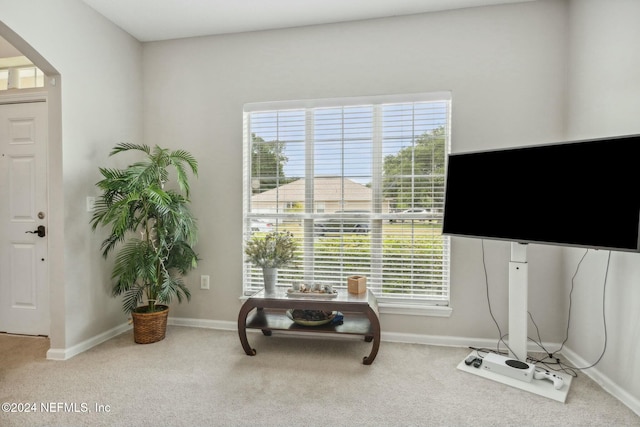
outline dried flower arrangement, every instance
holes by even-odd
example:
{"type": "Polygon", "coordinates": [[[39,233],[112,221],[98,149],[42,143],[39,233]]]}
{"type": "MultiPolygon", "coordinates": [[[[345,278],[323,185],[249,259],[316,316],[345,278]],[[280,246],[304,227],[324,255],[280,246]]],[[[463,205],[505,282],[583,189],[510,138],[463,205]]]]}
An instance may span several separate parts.
{"type": "Polygon", "coordinates": [[[297,244],[292,233],[288,231],[280,232],[269,232],[263,237],[255,235],[246,243],[245,252],[248,260],[258,267],[269,268],[279,268],[288,264],[296,258],[295,252],[297,249],[297,244]]]}

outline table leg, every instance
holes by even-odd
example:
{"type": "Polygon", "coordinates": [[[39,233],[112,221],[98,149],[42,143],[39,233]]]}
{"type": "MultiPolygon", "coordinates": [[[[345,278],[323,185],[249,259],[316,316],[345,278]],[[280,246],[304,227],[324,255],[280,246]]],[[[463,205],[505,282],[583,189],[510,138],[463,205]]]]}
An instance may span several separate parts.
{"type": "Polygon", "coordinates": [[[243,305],[240,310],[238,317],[238,332],[240,341],[244,350],[247,355],[253,356],[257,353],[255,349],[251,348],[248,342],[246,331],[246,320],[249,313],[254,307],[246,301],[243,305]]]}
{"type": "Polygon", "coordinates": [[[372,341],[372,347],[371,351],[369,355],[363,358],[363,364],[368,365],[372,364],[377,354],[379,348],[380,342],[380,326],[379,319],[377,315],[373,309],[369,308],[366,313],[370,322],[373,332],[373,336],[365,336],[365,341],[372,341]]]}

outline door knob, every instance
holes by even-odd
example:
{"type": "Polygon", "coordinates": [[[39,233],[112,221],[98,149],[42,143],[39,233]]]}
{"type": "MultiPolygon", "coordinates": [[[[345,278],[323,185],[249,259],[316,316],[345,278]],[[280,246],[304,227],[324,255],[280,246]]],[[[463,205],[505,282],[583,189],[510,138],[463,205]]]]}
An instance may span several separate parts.
{"type": "Polygon", "coordinates": [[[40,237],[45,237],[46,233],[45,230],[45,226],[41,225],[39,226],[38,226],[36,230],[32,231],[27,231],[24,233],[36,234],[40,237]]]}

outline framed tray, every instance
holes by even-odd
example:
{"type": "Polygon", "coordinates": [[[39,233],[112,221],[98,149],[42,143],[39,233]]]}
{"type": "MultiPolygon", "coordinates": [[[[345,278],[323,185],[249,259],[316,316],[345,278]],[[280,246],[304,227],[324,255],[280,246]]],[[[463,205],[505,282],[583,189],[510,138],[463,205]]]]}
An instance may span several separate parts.
{"type": "Polygon", "coordinates": [[[315,320],[295,319],[293,316],[293,308],[286,311],[286,316],[295,323],[299,325],[306,326],[317,326],[324,325],[331,322],[333,320],[337,313],[338,312],[334,311],[325,319],[319,320],[315,320]]]}
{"type": "Polygon", "coordinates": [[[295,291],[290,287],[286,292],[287,297],[312,298],[329,299],[336,298],[338,294],[336,290],[330,293],[322,291],[305,291],[307,292],[299,291],[295,291]]]}

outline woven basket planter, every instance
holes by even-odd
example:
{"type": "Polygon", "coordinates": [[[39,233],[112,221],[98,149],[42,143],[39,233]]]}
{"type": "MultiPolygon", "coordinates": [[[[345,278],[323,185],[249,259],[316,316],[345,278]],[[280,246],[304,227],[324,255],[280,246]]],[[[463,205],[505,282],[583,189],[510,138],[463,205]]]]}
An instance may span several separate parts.
{"type": "MultiPolygon", "coordinates": [[[[135,342],[141,344],[145,344],[157,342],[163,340],[165,337],[167,321],[169,310],[168,306],[157,305],[156,308],[162,308],[163,310],[150,313],[142,312],[133,312],[131,313],[133,321],[134,339],[135,342]]],[[[142,311],[146,310],[147,306],[138,308],[142,311]]]]}

